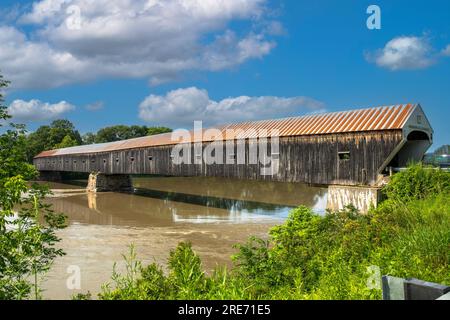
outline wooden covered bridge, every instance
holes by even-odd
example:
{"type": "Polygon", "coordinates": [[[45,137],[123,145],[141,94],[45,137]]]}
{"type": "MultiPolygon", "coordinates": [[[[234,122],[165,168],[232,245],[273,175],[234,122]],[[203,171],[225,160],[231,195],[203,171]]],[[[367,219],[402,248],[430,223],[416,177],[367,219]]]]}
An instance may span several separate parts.
{"type": "Polygon", "coordinates": [[[103,183],[98,183],[98,189],[114,189],[129,186],[129,175],[206,176],[214,176],[243,179],[268,180],[305,183],[315,185],[365,186],[370,187],[377,186],[381,178],[396,168],[405,167],[409,161],[420,161],[433,141],[433,130],[420,105],[416,104],[399,105],[349,111],[309,115],[300,117],[233,124],[220,127],[213,131],[215,135],[207,134],[207,130],[202,130],[201,134],[193,133],[191,138],[180,140],[170,133],[116,142],[82,146],[43,152],[35,157],[34,163],[44,179],[57,175],[61,172],[74,172],[99,173],[104,176],[103,183]],[[266,163],[252,161],[251,153],[258,149],[262,140],[269,141],[265,152],[270,159],[277,164],[277,170],[268,175],[262,173],[266,163]],[[186,155],[190,161],[183,163],[176,163],[173,158],[173,149],[181,143],[189,149],[186,155]],[[208,163],[201,160],[203,154],[213,150],[224,161],[216,163],[208,163]],[[245,150],[245,158],[238,159],[239,150],[245,150]],[[278,146],[272,143],[275,138],[278,146]]]}

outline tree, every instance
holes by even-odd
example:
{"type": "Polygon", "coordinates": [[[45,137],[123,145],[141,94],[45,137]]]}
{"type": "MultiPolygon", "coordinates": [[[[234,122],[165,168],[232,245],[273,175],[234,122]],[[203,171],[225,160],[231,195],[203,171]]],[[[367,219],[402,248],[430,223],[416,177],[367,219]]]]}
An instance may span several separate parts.
{"type": "MultiPolygon", "coordinates": [[[[25,147],[26,131],[24,126],[11,123],[6,125],[5,131],[0,136],[0,300],[11,299],[25,299],[30,297],[32,293],[36,299],[40,297],[40,290],[38,284],[38,277],[49,269],[57,256],[63,255],[63,251],[54,247],[59,240],[55,233],[56,229],[64,227],[65,223],[65,217],[52,211],[50,206],[43,204],[42,200],[48,193],[48,188],[34,184],[30,186],[25,179],[31,179],[37,177],[37,172],[34,167],[27,162],[27,156],[25,147]]],[[[0,92],[0,127],[5,126],[4,123],[10,120],[3,98],[0,92]]],[[[0,90],[7,87],[9,83],[0,74],[0,90]]]]}
{"type": "Polygon", "coordinates": [[[60,144],[55,145],[55,149],[59,149],[72,147],[77,146],[79,145],[78,141],[77,141],[70,136],[71,135],[66,135],[63,139],[60,144]]]}
{"type": "Polygon", "coordinates": [[[27,160],[31,163],[34,157],[43,151],[61,148],[61,146],[67,145],[68,139],[70,139],[70,144],[67,146],[76,146],[82,144],[82,139],[80,133],[76,130],[74,125],[69,120],[55,120],[48,126],[41,126],[34,132],[28,135],[26,140],[27,152],[27,160]],[[67,137],[65,144],[62,144],[63,140],[67,137]]]}
{"type": "Polygon", "coordinates": [[[89,133],[91,132],[84,134],[82,137],[82,144],[85,145],[95,144],[96,142],[96,135],[93,133],[89,133]]]}
{"type": "Polygon", "coordinates": [[[434,151],[434,155],[438,156],[443,155],[449,155],[450,153],[450,145],[444,145],[434,151]]]}
{"type": "Polygon", "coordinates": [[[112,142],[130,139],[142,137],[159,134],[163,133],[172,132],[172,129],[165,127],[153,127],[139,126],[135,125],[133,126],[117,125],[100,129],[95,136],[94,140],[92,134],[87,134],[85,137],[86,141],[95,141],[95,143],[101,143],[112,142]]]}
{"type": "Polygon", "coordinates": [[[171,128],[165,127],[149,127],[147,131],[147,135],[149,136],[166,133],[169,133],[173,131],[171,128]]]}
{"type": "Polygon", "coordinates": [[[50,141],[54,147],[58,144],[62,142],[65,137],[68,136],[73,140],[76,141],[77,145],[81,145],[82,141],[80,133],[76,130],[74,125],[68,120],[56,120],[51,123],[50,128],[50,141]]]}
{"type": "Polygon", "coordinates": [[[52,147],[49,140],[50,132],[50,126],[42,126],[33,133],[29,134],[26,140],[26,145],[27,151],[26,149],[27,157],[28,161],[31,163],[34,157],[41,152],[47,149],[52,147]]]}
{"type": "Polygon", "coordinates": [[[144,125],[143,127],[135,126],[116,125],[116,126],[107,127],[99,130],[96,136],[96,143],[102,143],[118,141],[135,138],[142,137],[147,135],[147,129],[144,125]]]}

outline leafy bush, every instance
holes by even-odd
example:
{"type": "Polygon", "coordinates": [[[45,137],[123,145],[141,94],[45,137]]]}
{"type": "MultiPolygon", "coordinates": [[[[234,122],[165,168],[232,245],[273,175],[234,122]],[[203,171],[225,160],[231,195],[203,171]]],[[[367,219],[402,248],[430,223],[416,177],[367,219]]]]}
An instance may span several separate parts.
{"type": "Polygon", "coordinates": [[[449,193],[450,191],[450,176],[448,172],[418,163],[420,164],[411,164],[408,169],[393,176],[392,181],[383,189],[388,198],[399,201],[407,201],[425,199],[436,194],[449,193]]]}

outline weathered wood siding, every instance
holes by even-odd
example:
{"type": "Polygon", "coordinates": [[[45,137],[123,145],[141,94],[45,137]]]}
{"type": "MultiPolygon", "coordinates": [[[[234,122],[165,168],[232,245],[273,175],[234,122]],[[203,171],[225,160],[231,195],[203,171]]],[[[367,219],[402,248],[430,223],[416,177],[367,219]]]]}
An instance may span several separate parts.
{"type": "MultiPolygon", "coordinates": [[[[239,141],[234,147],[234,154],[238,155],[236,145],[245,143],[245,164],[229,164],[187,164],[177,165],[173,163],[171,156],[173,146],[166,146],[116,151],[103,153],[57,156],[34,159],[35,166],[40,171],[100,172],[107,174],[150,174],[174,176],[214,176],[244,179],[269,180],[292,182],[298,182],[322,185],[336,184],[355,185],[371,185],[377,180],[378,169],[399,144],[402,139],[402,130],[395,131],[385,131],[303,136],[280,138],[279,151],[279,169],[278,174],[271,176],[265,176],[261,174],[262,164],[250,164],[249,149],[254,148],[258,143],[254,140],[239,141]],[[339,160],[339,152],[350,152],[350,160],[339,160]]],[[[194,146],[192,144],[190,155],[191,163],[195,160],[194,146]]],[[[224,143],[223,148],[223,162],[226,163],[226,147],[224,143]]],[[[210,144],[203,143],[203,150],[210,144]]],[[[267,148],[270,157],[270,143],[267,148]]]]}

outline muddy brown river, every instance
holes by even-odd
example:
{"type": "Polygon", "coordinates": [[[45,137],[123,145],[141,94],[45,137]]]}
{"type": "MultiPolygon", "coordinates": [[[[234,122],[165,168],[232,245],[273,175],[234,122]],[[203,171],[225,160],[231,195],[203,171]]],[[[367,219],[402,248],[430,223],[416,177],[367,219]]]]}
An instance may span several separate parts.
{"type": "Polygon", "coordinates": [[[292,208],[299,205],[306,205],[319,212],[324,212],[326,205],[326,189],[310,187],[298,184],[231,180],[219,178],[179,178],[153,177],[151,178],[135,178],[133,182],[136,189],[134,193],[110,193],[88,194],[83,192],[85,181],[74,181],[62,184],[58,183],[50,183],[51,188],[55,190],[55,197],[48,199],[55,211],[66,213],[69,219],[69,227],[58,232],[62,240],[59,245],[66,253],[65,257],[58,258],[42,283],[44,299],[68,299],[77,293],[90,291],[95,297],[103,284],[109,281],[115,261],[119,271],[125,270],[122,255],[127,253],[129,245],[134,244],[139,258],[145,264],[155,262],[165,265],[170,251],[181,241],[190,241],[194,249],[202,258],[204,269],[209,272],[217,265],[231,265],[230,256],[235,253],[234,244],[243,242],[251,235],[267,237],[268,229],[283,222],[292,208]],[[81,286],[78,290],[67,286],[67,281],[75,269],[80,271],[81,286]]]}

